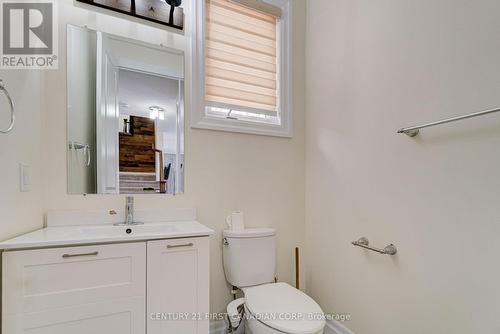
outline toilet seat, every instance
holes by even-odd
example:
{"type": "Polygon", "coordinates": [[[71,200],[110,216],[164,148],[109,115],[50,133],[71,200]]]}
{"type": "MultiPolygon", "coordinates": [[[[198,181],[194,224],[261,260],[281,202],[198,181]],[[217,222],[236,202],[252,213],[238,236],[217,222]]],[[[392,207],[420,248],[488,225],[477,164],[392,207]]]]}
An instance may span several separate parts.
{"type": "Polygon", "coordinates": [[[302,292],[285,283],[277,283],[263,285],[244,289],[246,307],[251,314],[249,315],[267,326],[281,332],[291,334],[312,334],[321,332],[325,326],[325,322],[322,311],[318,304],[311,298],[302,292]]]}

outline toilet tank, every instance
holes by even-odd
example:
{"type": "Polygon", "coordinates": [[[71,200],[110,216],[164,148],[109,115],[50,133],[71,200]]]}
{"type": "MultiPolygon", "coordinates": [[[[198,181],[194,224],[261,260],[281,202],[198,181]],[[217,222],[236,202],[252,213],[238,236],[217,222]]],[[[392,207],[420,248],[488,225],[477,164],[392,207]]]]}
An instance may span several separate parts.
{"type": "Polygon", "coordinates": [[[256,228],[239,231],[224,230],[223,235],[223,259],[224,269],[227,281],[232,285],[238,287],[248,287],[273,282],[275,278],[276,259],[276,233],[275,229],[267,228],[256,228]]]}

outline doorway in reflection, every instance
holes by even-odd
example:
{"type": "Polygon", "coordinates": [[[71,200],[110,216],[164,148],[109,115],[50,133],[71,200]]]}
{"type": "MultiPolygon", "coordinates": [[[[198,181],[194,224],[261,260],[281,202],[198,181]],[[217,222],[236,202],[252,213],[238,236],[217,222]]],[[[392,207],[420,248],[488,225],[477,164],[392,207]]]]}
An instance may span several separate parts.
{"type": "Polygon", "coordinates": [[[177,137],[178,107],[181,98],[180,93],[179,80],[163,76],[131,70],[120,69],[118,79],[120,125],[119,144],[119,175],[120,193],[132,194],[153,192],[160,193],[174,193],[176,185],[176,168],[183,168],[183,151],[180,155],[181,162],[178,167],[176,163],[178,146],[177,137]]]}

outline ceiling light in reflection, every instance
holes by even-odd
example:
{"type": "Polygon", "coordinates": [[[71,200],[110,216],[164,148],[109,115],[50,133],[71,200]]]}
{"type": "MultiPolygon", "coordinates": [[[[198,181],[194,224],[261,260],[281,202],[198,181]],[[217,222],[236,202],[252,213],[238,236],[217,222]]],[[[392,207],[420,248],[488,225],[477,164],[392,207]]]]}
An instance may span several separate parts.
{"type": "Polygon", "coordinates": [[[157,119],[164,120],[165,118],[165,112],[163,108],[158,106],[152,106],[148,108],[150,112],[150,119],[154,119],[153,120],[157,119]]]}

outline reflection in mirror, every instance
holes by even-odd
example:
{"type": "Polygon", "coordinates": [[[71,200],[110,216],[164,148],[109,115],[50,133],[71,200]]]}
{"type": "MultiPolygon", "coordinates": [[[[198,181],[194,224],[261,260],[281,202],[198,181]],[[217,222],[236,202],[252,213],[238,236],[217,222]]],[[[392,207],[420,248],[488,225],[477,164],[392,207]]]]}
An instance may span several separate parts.
{"type": "Polygon", "coordinates": [[[182,193],[184,189],[184,58],[182,52],[68,25],[68,146],[68,193],[73,194],[105,194],[182,193]]]}

